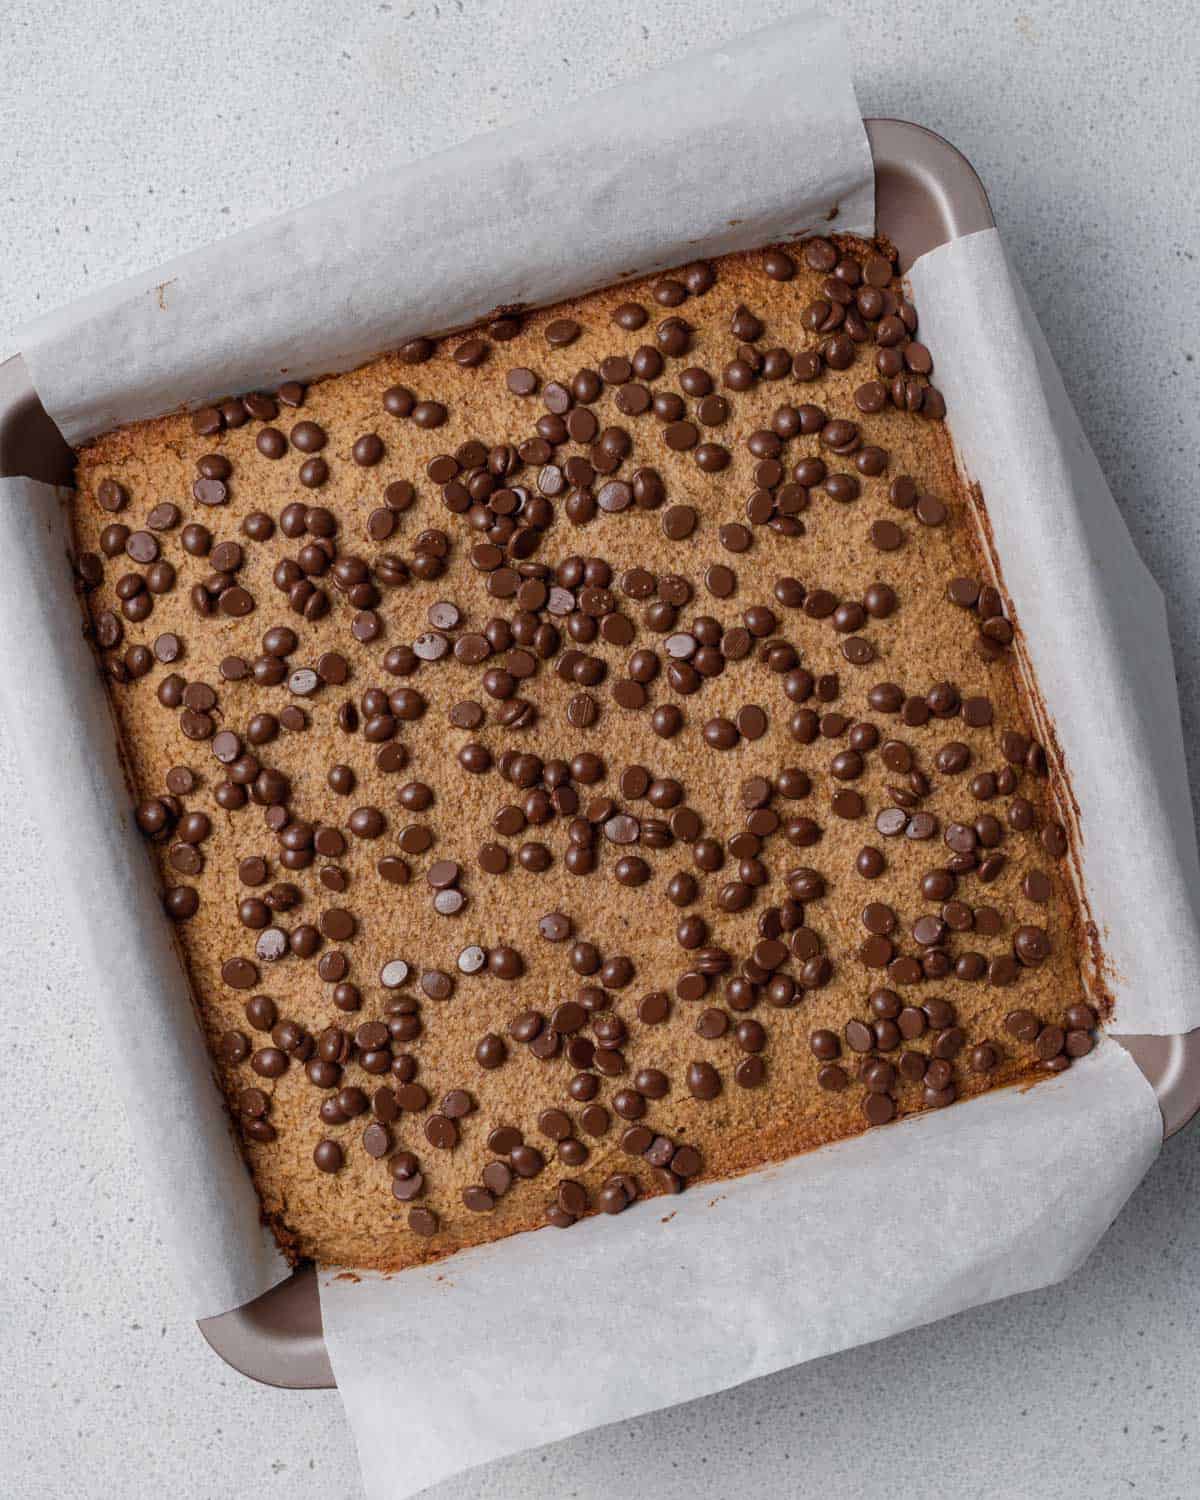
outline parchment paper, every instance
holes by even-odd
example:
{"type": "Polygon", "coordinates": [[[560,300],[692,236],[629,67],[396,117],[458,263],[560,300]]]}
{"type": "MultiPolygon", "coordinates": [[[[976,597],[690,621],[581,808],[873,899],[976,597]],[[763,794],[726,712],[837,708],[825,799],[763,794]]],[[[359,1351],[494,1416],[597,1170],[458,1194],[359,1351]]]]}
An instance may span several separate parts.
{"type": "MultiPolygon", "coordinates": [[[[1065,1274],[1086,1253],[1149,1164],[1161,1133],[1153,1093],[1125,1054],[1108,1044],[1091,1061],[1029,1094],[1000,1093],[713,1189],[637,1206],[622,1217],[512,1239],[388,1281],[323,1281],[322,1298],[332,1357],[376,1496],[405,1493],[484,1458],[719,1387],[1065,1274]],[[506,1394],[526,1382],[519,1421],[506,1394]],[[587,1290],[567,1303],[556,1290],[569,1282],[587,1290]]],[[[869,157],[837,28],[810,14],[574,108],[388,175],[51,316],[21,342],[48,411],[73,440],[134,418],[276,380],[342,368],[437,323],[455,327],[510,301],[546,301],[627,275],[816,228],[871,233],[874,205],[869,157]]],[[[202,1316],[246,1300],[280,1273],[257,1228],[257,1204],[236,1156],[121,781],[101,682],[78,633],[54,491],[25,481],[0,482],[0,633],[14,645],[1,686],[52,859],[76,885],[77,914],[114,1044],[113,1062],[162,1212],[163,1235],[202,1316]]],[[[1048,396],[1033,396],[1002,431],[973,433],[941,308],[965,318],[978,287],[953,288],[940,269],[917,287],[927,336],[974,465],[1021,440],[1040,456],[1066,418],[1048,396]]],[[[992,296],[971,378],[986,392],[993,341],[1031,381],[1038,368],[1015,290],[992,296]]],[[[1122,928],[1120,1021],[1132,1031],[1197,1019],[1194,1000],[1164,1015],[1122,928]]],[[[1045,556],[1060,567],[1066,545],[1077,602],[1113,588],[1080,531],[1045,556]]],[[[1111,766],[1136,764],[1137,728],[1121,694],[1108,697],[1103,743],[1111,766]]],[[[1055,622],[1036,662],[1055,710],[1061,675],[1078,669],[1078,645],[1055,622]]],[[[1195,941],[1183,890],[1190,864],[1165,862],[1152,889],[1181,916],[1172,943],[1195,941]]],[[[1170,755],[1148,762],[1167,780],[1141,794],[1164,799],[1161,828],[1187,801],[1181,763],[1170,755]]],[[[1115,932],[1117,873],[1093,861],[1089,897],[1115,932]]],[[[1038,508],[1047,483],[1005,495],[1003,478],[976,466],[992,500],[1038,508]]],[[[1164,664],[1165,637],[1142,623],[1141,664],[1164,664]]],[[[1115,787],[1099,784],[1084,835],[1111,813],[1115,787]]],[[[1008,576],[1024,624],[1028,579],[1008,576]]],[[[1065,427],[1081,475],[1091,457],[1065,427]]],[[[1054,502],[1079,505],[1073,469],[1071,479],[1054,502]]]]}
{"type": "Polygon", "coordinates": [[[41,398],[69,441],[77,442],[123,423],[227,394],[350,368],[413,337],[467,325],[503,305],[545,303],[690,259],[749,247],[806,232],[873,232],[875,178],[839,28],[826,17],[808,13],[543,116],[392,171],[99,293],[33,324],[20,343],[41,398]]]}
{"type": "Polygon", "coordinates": [[[154,1201],[161,1205],[159,1228],[177,1269],[186,1307],[199,1319],[251,1300],[288,1273],[288,1267],[260,1221],[257,1197],[235,1142],[170,926],[163,914],[155,870],[136,826],[109,705],[73,592],[65,504],[69,492],[27,479],[0,477],[0,638],[6,642],[6,669],[0,676],[0,706],[19,753],[26,790],[43,836],[47,864],[58,872],[93,980],[84,994],[56,996],[57,1006],[95,1008],[104,1020],[104,1062],[121,1094],[154,1201]]]}
{"type": "Polygon", "coordinates": [[[1119,1044],[1106,1040],[1081,1066],[1027,1091],[1002,1090],[829,1147],[743,1178],[633,1205],[616,1219],[598,1215],[565,1231],[537,1231],[464,1252],[443,1264],[353,1283],[321,1274],[325,1339],[353,1429],[369,1500],[397,1500],[462,1469],[619,1419],[710,1393],[790,1365],[891,1334],[1067,1275],[1082,1262],[1154,1159],[1162,1137],[1155,1094],[1119,1044]]]}
{"type": "Polygon", "coordinates": [[[936,382],[945,395],[955,447],[965,476],[982,488],[1005,580],[1066,765],[1076,802],[1084,884],[1117,995],[1114,1030],[1126,1033],[1183,1033],[1200,1025],[1200,868],[1164,598],[1137,553],[996,230],[958,238],[918,259],[910,278],[924,340],[934,352],[936,382]]]}

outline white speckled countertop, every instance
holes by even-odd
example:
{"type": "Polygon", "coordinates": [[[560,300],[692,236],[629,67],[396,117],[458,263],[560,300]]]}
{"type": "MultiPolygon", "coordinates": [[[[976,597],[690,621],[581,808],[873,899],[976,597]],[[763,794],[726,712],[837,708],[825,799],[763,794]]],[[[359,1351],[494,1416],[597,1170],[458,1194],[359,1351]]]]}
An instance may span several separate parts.
{"type": "MultiPolygon", "coordinates": [[[[602,4],[410,0],[170,5],[154,0],[6,0],[0,41],[0,358],[13,352],[12,330],[41,309],[354,180],[370,164],[421,155],[461,138],[801,8],[774,0],[607,0],[602,4]]],[[[863,113],[904,116],[942,132],[973,160],[1136,542],[1168,594],[1188,738],[1200,728],[1200,463],[1200,200],[1194,179],[1200,124],[1200,13],[1186,0],[1130,0],[1118,9],[1090,0],[886,3],[881,0],[825,0],[859,38],[858,89],[863,113]]],[[[653,1492],[661,1500],[767,1493],[826,1499],[910,1492],[965,1497],[1193,1497],[1200,1493],[1200,1126],[1174,1139],[1087,1266],[1068,1283],[496,1465],[431,1491],[441,1500],[592,1500],[653,1492]]],[[[5,1221],[0,1253],[0,1486],[6,1500],[40,1497],[355,1500],[361,1493],[337,1394],[279,1392],[252,1385],[223,1366],[181,1314],[89,1005],[89,978],[65,933],[60,898],[27,815],[10,747],[0,728],[0,976],[9,1052],[0,1102],[5,1221]]]]}

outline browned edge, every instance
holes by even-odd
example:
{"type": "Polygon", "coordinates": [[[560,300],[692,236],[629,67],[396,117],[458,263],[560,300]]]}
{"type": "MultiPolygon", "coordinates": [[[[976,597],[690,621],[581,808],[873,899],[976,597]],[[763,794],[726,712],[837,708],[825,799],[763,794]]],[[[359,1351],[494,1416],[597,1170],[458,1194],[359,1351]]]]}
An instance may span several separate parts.
{"type": "MultiPolygon", "coordinates": [[[[982,183],[966,158],[939,135],[911,122],[875,117],[864,121],[875,165],[877,229],[897,247],[901,270],[906,272],[920,255],[954,238],[994,227],[994,218],[982,183]]],[[[307,1263],[261,1297],[229,1312],[198,1321],[199,1329],[211,1347],[232,1367],[261,1383],[291,1389],[332,1388],[335,1383],[323,1334],[315,1269],[307,1263]]],[[[24,360],[18,355],[0,364],[0,477],[23,476],[60,486],[73,483],[74,456],[36,395],[24,360]]],[[[1154,1088],[1163,1117],[1165,1138],[1179,1130],[1200,1110],[1200,1030],[1181,1036],[1117,1036],[1154,1088]]]]}

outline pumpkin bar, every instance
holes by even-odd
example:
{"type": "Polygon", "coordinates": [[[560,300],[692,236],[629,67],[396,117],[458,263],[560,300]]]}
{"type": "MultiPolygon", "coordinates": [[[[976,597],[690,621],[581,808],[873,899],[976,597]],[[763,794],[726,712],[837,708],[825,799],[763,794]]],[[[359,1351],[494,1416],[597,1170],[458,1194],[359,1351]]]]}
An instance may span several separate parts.
{"type": "Polygon", "coordinates": [[[1060,1071],[1092,1048],[1098,1016],[1085,994],[1086,927],[1074,892],[1054,756],[1038,741],[1015,651],[1013,614],[983,558],[979,505],[957,476],[934,366],[887,244],[838,236],[698,263],[538,311],[505,309],[465,334],[414,341],[350,373],[250,394],[113,432],[80,449],[73,517],[77,576],[137,802],[222,1084],[268,1221],[288,1254],[351,1267],[397,1269],[485,1241],[683,1191],[996,1087],[1060,1071]]]}

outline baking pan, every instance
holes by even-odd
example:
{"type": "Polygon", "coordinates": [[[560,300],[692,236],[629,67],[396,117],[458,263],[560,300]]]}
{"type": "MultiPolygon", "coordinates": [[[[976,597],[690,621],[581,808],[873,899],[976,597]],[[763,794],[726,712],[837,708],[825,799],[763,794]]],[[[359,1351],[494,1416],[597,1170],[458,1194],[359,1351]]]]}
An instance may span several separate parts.
{"type": "MultiPolygon", "coordinates": [[[[875,165],[877,228],[896,245],[902,272],[922,254],[951,239],[995,226],[985,190],[970,163],[943,138],[920,126],[900,120],[868,119],[865,123],[875,165]]],[[[307,1263],[271,1291],[243,1306],[198,1323],[210,1346],[233,1368],[265,1384],[294,1389],[330,1388],[335,1383],[323,1337],[316,1274],[307,1263]]],[[[0,477],[23,476],[58,485],[72,484],[74,455],[41,405],[19,355],[0,365],[0,477]]],[[[1180,1129],[1200,1110],[1200,1032],[1179,1036],[1126,1035],[1114,1038],[1127,1049],[1157,1094],[1166,1138],[1180,1129]]]]}

